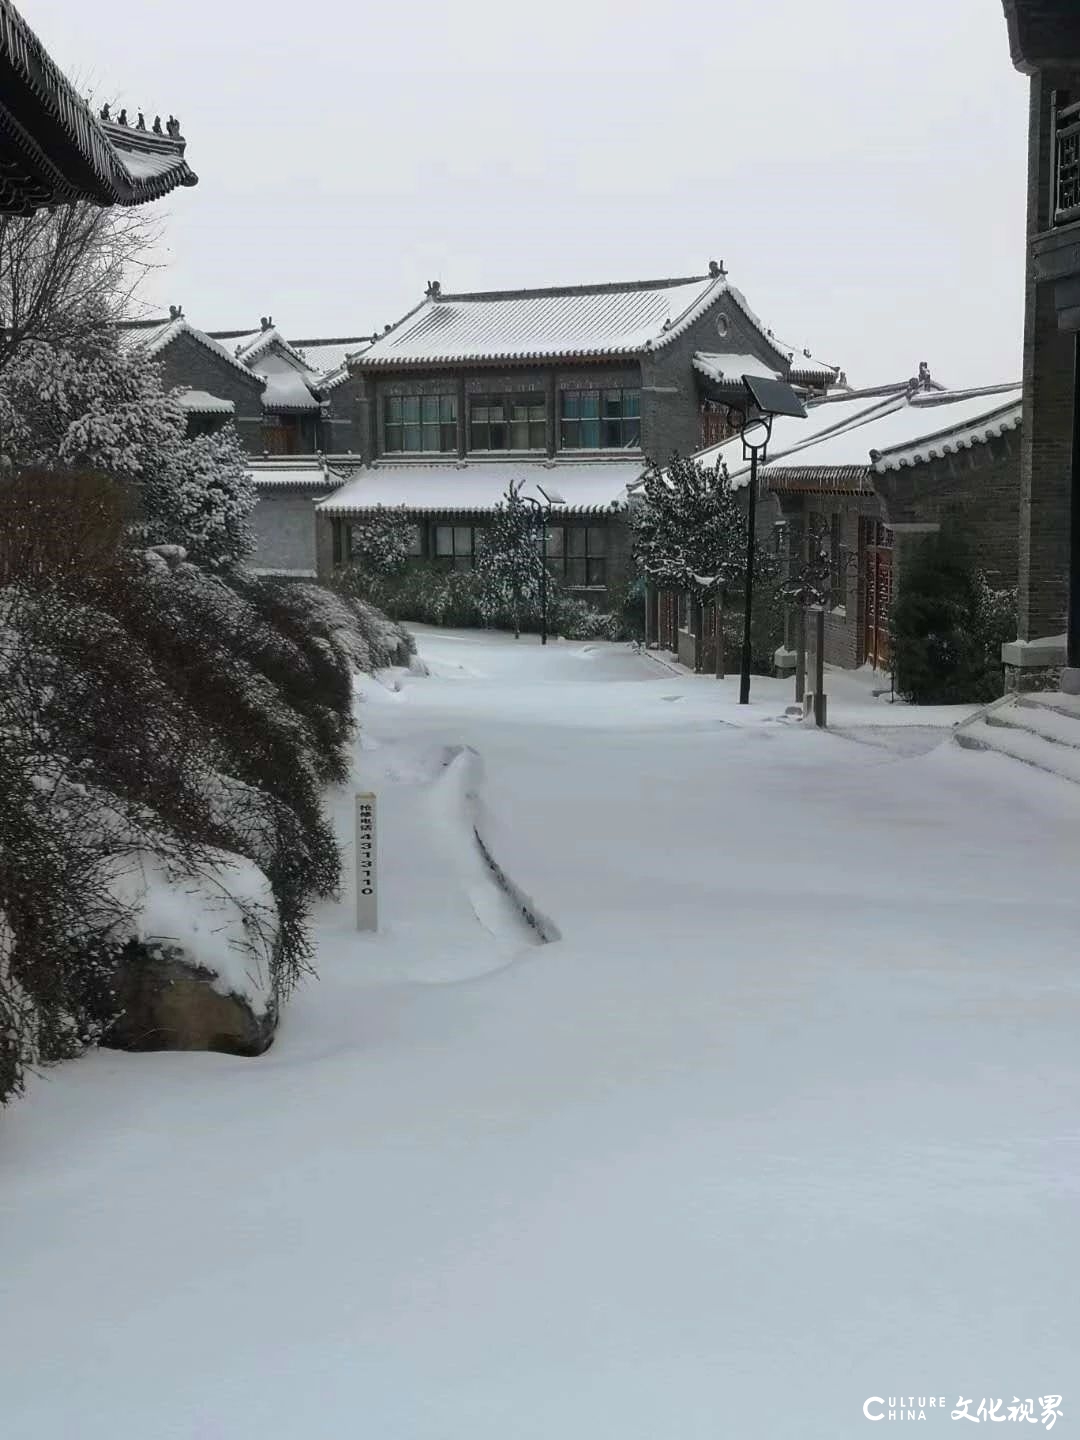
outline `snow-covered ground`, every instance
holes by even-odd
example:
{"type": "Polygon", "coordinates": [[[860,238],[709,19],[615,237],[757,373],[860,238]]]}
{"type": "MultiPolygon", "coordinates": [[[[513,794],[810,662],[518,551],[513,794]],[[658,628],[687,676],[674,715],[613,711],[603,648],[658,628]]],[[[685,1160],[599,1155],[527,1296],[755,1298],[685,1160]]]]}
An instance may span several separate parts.
{"type": "MultiPolygon", "coordinates": [[[[383,933],[359,937],[351,926],[351,889],[320,913],[320,979],[299,993],[267,1057],[97,1054],[47,1074],[0,1123],[0,1419],[4,1440],[695,1440],[865,1436],[867,1396],[945,1397],[925,1423],[946,1429],[957,1400],[1063,1395],[1061,1434],[1075,1424],[1080,1088],[1077,847],[1080,789],[994,755],[965,752],[947,741],[959,711],[914,711],[873,698],[865,678],[831,677],[833,734],[785,718],[792,685],[756,680],[749,712],[733,703],[737,682],[682,675],[626,648],[423,631],[419,645],[432,673],[365,682],[354,786],[380,795],[383,933]],[[474,831],[515,890],[516,905],[494,883],[474,831]],[[522,921],[526,903],[548,941],[522,921]]],[[[351,834],[351,791],[335,799],[342,836],[351,834]]]]}

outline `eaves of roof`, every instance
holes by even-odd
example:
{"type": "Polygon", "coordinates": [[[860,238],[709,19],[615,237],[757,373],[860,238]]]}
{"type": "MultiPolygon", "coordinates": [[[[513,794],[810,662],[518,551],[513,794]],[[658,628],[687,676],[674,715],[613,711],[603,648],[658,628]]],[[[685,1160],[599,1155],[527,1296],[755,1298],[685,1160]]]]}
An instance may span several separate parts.
{"type": "Polygon", "coordinates": [[[953,427],[883,451],[869,450],[873,472],[880,474],[934,461],[989,442],[1019,428],[1022,422],[1022,402],[1013,401],[1009,405],[980,418],[976,423],[953,427]]]}
{"type": "Polygon", "coordinates": [[[870,470],[868,466],[785,467],[771,472],[767,466],[763,472],[765,488],[771,493],[811,493],[853,495],[871,495],[875,493],[869,478],[870,470]]]}
{"type": "Polygon", "coordinates": [[[160,136],[128,127],[105,124],[95,116],[9,0],[0,0],[0,126],[5,164],[0,173],[0,212],[29,213],[43,205],[88,200],[98,204],[131,206],[151,201],[179,186],[193,186],[198,180],[184,159],[185,143],[181,137],[160,136]]]}

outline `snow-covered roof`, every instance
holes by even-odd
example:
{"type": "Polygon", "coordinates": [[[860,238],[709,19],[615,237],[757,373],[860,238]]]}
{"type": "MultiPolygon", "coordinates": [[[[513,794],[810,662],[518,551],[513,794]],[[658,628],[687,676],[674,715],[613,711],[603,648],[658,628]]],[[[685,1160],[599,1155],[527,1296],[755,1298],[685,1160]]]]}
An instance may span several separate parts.
{"type": "Polygon", "coordinates": [[[233,401],[216,396],[202,390],[190,389],[174,392],[174,398],[185,411],[198,414],[235,414],[235,405],[233,401]]]}
{"type": "Polygon", "coordinates": [[[287,340],[275,326],[271,325],[252,336],[238,342],[235,348],[236,357],[252,369],[259,369],[258,360],[271,351],[275,351],[287,355],[300,367],[304,369],[312,368],[301,353],[287,340]]]}
{"type": "Polygon", "coordinates": [[[317,507],[321,512],[343,514],[383,507],[402,507],[410,511],[431,513],[474,512],[493,509],[504,499],[510,482],[524,482],[522,494],[543,501],[539,487],[559,493],[567,504],[558,513],[598,512],[622,507],[627,502],[626,487],[641,476],[641,462],[609,461],[569,463],[485,461],[453,464],[413,464],[383,463],[356,471],[347,483],[317,507]]]}
{"type": "Polygon", "coordinates": [[[786,355],[790,362],[790,374],[792,378],[809,380],[819,384],[834,381],[840,372],[840,367],[816,359],[807,348],[789,345],[771,332],[767,332],[772,343],[786,355]]]}
{"type": "Polygon", "coordinates": [[[717,384],[739,384],[744,374],[769,378],[779,378],[782,371],[769,366],[750,354],[696,352],[692,362],[695,369],[717,384]]]}
{"type": "Polygon", "coordinates": [[[377,338],[358,360],[361,367],[473,361],[632,354],[668,344],[728,290],[725,278],[720,275],[678,279],[550,289],[460,294],[433,293],[390,331],[377,338]]]}
{"type": "Polygon", "coordinates": [[[341,485],[344,476],[329,467],[322,457],[303,459],[293,457],[252,460],[249,466],[249,476],[258,491],[289,487],[304,487],[330,491],[341,485]]]}
{"type": "Polygon", "coordinates": [[[875,472],[882,473],[888,470],[896,470],[940,458],[988,441],[1020,426],[1022,419],[1022,392],[1019,388],[996,396],[1005,402],[995,409],[979,415],[973,420],[957,418],[949,428],[885,449],[873,448],[870,452],[875,472]]]}
{"type": "Polygon", "coordinates": [[[295,370],[289,369],[267,374],[262,399],[264,411],[271,412],[318,411],[320,403],[309,388],[305,375],[295,370]]]}
{"type": "Polygon", "coordinates": [[[156,356],[181,335],[188,335],[251,379],[261,384],[263,379],[241,362],[220,342],[191,324],[184,316],[178,315],[156,327],[145,329],[130,329],[121,333],[127,346],[143,351],[150,359],[156,356]]]}
{"type": "Polygon", "coordinates": [[[924,392],[903,396],[898,404],[888,404],[881,413],[824,435],[814,445],[801,447],[796,451],[769,458],[766,469],[770,476],[788,469],[827,469],[839,467],[859,467],[868,471],[879,455],[888,452],[904,455],[918,452],[926,459],[933,448],[940,452],[946,436],[975,434],[993,424],[999,414],[1013,410],[1020,402],[1021,388],[1007,385],[990,391],[924,392]]]}
{"type": "MultiPolygon", "coordinates": [[[[897,394],[868,396],[858,393],[827,398],[807,406],[807,419],[781,416],[774,420],[768,453],[770,462],[812,446],[824,437],[864,424],[904,404],[907,392],[897,394]]],[[[702,466],[708,468],[723,462],[736,489],[748,482],[750,465],[743,459],[742,438],[737,435],[698,452],[692,457],[702,466]]]]}
{"type": "Polygon", "coordinates": [[[346,338],[342,339],[310,340],[298,340],[291,342],[295,350],[301,354],[308,368],[326,377],[334,375],[345,366],[348,357],[364,351],[370,344],[370,337],[346,338]]]}

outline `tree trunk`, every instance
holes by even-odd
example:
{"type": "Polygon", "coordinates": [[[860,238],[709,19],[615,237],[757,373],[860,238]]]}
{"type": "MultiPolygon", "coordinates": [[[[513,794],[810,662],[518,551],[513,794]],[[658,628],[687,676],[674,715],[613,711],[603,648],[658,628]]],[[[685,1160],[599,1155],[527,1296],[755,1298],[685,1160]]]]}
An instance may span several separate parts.
{"type": "Polygon", "coordinates": [[[715,655],[715,675],[718,680],[726,677],[726,662],[724,636],[724,602],[725,598],[723,588],[719,588],[714,605],[715,655]]]}

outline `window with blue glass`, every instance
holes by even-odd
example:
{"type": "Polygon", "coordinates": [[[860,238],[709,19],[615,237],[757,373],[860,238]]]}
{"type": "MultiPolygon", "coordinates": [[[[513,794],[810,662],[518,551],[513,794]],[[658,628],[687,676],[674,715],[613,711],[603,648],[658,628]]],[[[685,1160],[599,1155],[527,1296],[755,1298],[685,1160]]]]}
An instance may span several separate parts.
{"type": "Polygon", "coordinates": [[[560,398],[560,448],[566,450],[623,449],[641,448],[640,389],[596,389],[592,390],[564,390],[560,398]]]}
{"type": "Polygon", "coordinates": [[[457,452],[457,412],[456,395],[421,395],[387,396],[384,401],[384,452],[425,452],[438,453],[457,452]]]}

